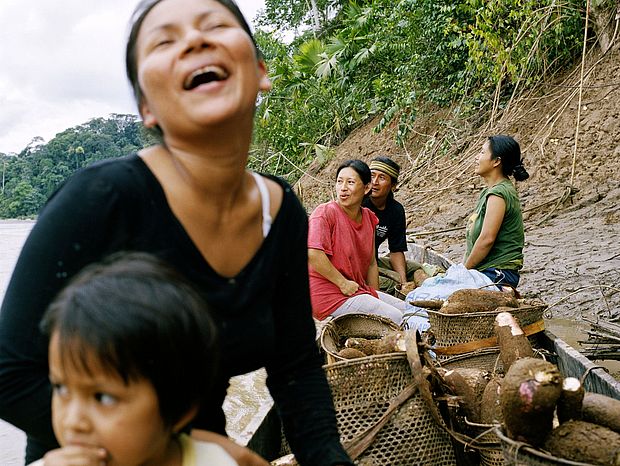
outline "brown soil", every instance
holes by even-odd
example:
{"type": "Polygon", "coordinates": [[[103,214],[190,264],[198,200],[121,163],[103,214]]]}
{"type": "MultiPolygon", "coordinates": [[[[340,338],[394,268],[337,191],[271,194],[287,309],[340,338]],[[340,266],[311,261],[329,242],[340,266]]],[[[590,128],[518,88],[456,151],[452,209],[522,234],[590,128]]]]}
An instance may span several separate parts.
{"type": "Polygon", "coordinates": [[[323,166],[313,165],[296,186],[299,195],[308,210],[332,198],[335,169],[344,159],[357,158],[368,161],[377,155],[388,155],[401,164],[401,180],[396,197],[406,208],[410,240],[430,246],[455,261],[461,261],[464,250],[464,224],[475,204],[482,182],[473,172],[474,157],[488,135],[503,133],[512,135],[520,142],[529,179],[517,184],[523,204],[526,230],[525,264],[519,289],[524,296],[541,298],[550,305],[554,317],[578,319],[582,316],[620,314],[620,186],[620,47],[616,47],[603,56],[591,54],[586,60],[578,125],[579,96],[581,63],[577,63],[573,71],[553,79],[514,98],[507,108],[474,121],[456,116],[452,109],[428,109],[420,113],[412,136],[403,149],[394,142],[395,126],[376,134],[373,129],[378,121],[372,121],[357,129],[336,149],[334,158],[323,166]]]}

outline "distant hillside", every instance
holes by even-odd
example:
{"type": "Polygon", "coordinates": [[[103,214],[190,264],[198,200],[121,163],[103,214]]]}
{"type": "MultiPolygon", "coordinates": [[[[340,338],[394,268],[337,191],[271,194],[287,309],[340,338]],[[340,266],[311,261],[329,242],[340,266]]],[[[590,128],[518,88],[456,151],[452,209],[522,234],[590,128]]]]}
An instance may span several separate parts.
{"type": "Polygon", "coordinates": [[[112,114],[107,118],[97,118],[59,133],[46,144],[41,138],[36,138],[17,155],[11,156],[0,154],[0,167],[2,171],[2,183],[0,191],[0,218],[15,218],[34,217],[50,195],[75,171],[98,160],[118,157],[130,154],[143,147],[150,140],[137,116],[133,115],[112,114]]]}

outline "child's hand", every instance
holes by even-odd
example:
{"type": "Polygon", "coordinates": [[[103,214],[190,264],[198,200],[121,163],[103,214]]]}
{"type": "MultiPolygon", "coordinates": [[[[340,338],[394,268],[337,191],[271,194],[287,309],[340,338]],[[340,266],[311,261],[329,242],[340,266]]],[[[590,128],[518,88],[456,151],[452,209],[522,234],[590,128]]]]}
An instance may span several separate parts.
{"type": "Polygon", "coordinates": [[[53,450],[45,454],[44,459],[44,466],[105,466],[107,463],[107,453],[105,449],[99,447],[87,446],[70,445],[53,450]]]}

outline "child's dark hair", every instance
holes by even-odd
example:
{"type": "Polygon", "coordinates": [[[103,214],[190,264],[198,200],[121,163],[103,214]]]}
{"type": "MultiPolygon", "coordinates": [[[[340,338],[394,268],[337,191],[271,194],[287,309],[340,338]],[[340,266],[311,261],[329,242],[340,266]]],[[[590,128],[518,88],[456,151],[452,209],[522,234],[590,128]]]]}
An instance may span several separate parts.
{"type": "Polygon", "coordinates": [[[147,253],[117,253],[103,262],[86,267],[60,293],[48,308],[41,323],[41,330],[49,336],[57,334],[61,361],[91,375],[95,364],[121,378],[127,384],[134,380],[147,379],[153,386],[158,396],[161,417],[168,426],[175,424],[194,406],[199,406],[210,389],[216,370],[216,329],[206,305],[200,296],[184,278],[162,261],[147,253]]]}
{"type": "Polygon", "coordinates": [[[336,178],[342,169],[350,167],[357,172],[363,184],[366,185],[371,182],[371,172],[369,167],[366,163],[361,160],[357,159],[352,159],[344,162],[339,166],[336,173],[336,178]]]}
{"type": "Polygon", "coordinates": [[[493,159],[501,158],[503,176],[513,176],[516,181],[523,181],[530,177],[524,166],[522,161],[520,147],[516,140],[510,136],[504,135],[496,135],[488,138],[491,152],[493,159]]]}

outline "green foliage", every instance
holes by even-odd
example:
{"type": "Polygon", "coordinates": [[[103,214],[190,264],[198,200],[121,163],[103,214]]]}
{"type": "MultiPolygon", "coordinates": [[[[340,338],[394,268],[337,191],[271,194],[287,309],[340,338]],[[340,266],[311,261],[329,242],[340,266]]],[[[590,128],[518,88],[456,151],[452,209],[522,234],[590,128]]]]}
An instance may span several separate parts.
{"type": "MultiPolygon", "coordinates": [[[[264,12],[258,22],[266,29],[256,32],[256,39],[268,66],[274,90],[260,98],[255,115],[255,137],[250,159],[250,168],[282,175],[293,183],[313,161],[319,167],[332,156],[334,147],[355,128],[372,118],[377,118],[377,132],[393,124],[398,144],[406,144],[420,107],[428,102],[440,105],[459,103],[460,109],[477,114],[506,102],[515,90],[542,80],[547,75],[571,64],[581,51],[585,0],[266,0],[264,12]],[[298,32],[289,44],[279,38],[285,30],[298,32]],[[321,29],[314,30],[316,17],[321,29]]],[[[36,139],[16,157],[2,156],[4,179],[0,200],[0,217],[32,216],[55,189],[75,170],[97,160],[129,154],[153,141],[132,115],[113,115],[107,119],[95,119],[59,134],[46,145],[36,139]]]]}
{"type": "Polygon", "coordinates": [[[315,18],[317,18],[321,27],[325,27],[329,19],[347,3],[347,0],[315,0],[316,11],[313,11],[313,5],[311,0],[265,0],[265,7],[262,15],[258,16],[258,25],[269,29],[274,28],[278,29],[297,30],[298,28],[313,27],[315,18]]]}
{"type": "MultiPolygon", "coordinates": [[[[394,123],[398,144],[406,143],[421,104],[429,102],[445,106],[459,101],[461,109],[477,112],[506,101],[517,87],[531,85],[549,73],[571,64],[580,50],[583,27],[583,1],[573,0],[379,0],[348,2],[316,0],[324,22],[322,31],[310,37],[304,31],[289,44],[283,43],[273,34],[262,31],[258,36],[260,47],[270,52],[266,56],[274,89],[260,100],[256,116],[256,137],[251,162],[253,167],[286,176],[294,182],[303,168],[341,140],[356,126],[378,115],[377,132],[394,123]]],[[[259,23],[272,27],[280,24],[293,29],[309,24],[311,1],[282,1],[267,0],[265,13],[259,23]]]]}
{"type": "Polygon", "coordinates": [[[571,0],[466,0],[460,7],[466,17],[473,18],[469,22],[454,26],[464,39],[468,49],[468,61],[466,70],[471,77],[472,87],[477,88],[475,94],[483,98],[500,86],[510,89],[518,84],[530,85],[541,79],[546,73],[572,63],[576,54],[580,51],[583,33],[582,2],[571,0]]]}
{"type": "Polygon", "coordinates": [[[47,199],[74,171],[102,159],[124,156],[137,151],[149,143],[146,132],[136,116],[114,114],[107,118],[96,118],[86,123],[64,131],[45,144],[41,138],[36,138],[23,150],[15,156],[0,156],[0,168],[3,172],[2,187],[0,194],[0,218],[34,217],[47,199]]]}

